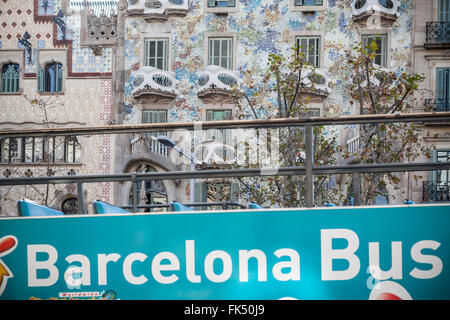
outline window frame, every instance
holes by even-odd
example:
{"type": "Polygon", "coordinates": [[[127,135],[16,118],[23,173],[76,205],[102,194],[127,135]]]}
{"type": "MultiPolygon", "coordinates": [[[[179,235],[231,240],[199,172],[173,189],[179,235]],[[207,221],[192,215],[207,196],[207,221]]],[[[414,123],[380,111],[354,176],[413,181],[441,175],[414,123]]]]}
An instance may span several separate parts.
{"type": "Polygon", "coordinates": [[[44,64],[42,69],[40,64],[38,64],[37,80],[38,82],[38,90],[37,90],[40,94],[51,93],[63,93],[63,84],[64,74],[63,63],[56,61],[50,61],[44,64]],[[54,75],[53,89],[51,83],[51,77],[49,73],[49,69],[52,64],[56,67],[56,71],[54,75]]]}
{"type": "Polygon", "coordinates": [[[239,12],[239,6],[240,1],[238,0],[231,0],[234,1],[234,6],[210,6],[210,1],[213,1],[211,0],[204,0],[203,4],[204,12],[210,13],[208,12],[219,14],[225,14],[230,13],[239,12]]]}
{"type": "Polygon", "coordinates": [[[11,61],[7,61],[7,62],[1,64],[0,67],[0,94],[20,94],[21,92],[21,86],[20,88],[21,82],[21,66],[19,63],[11,61]],[[15,79],[9,81],[17,81],[17,90],[13,91],[4,91],[4,78],[3,80],[4,73],[8,72],[9,67],[6,66],[14,66],[12,65],[17,66],[17,70],[13,71],[16,72],[15,79]]]}
{"type": "MultiPolygon", "coordinates": [[[[384,55],[384,64],[378,64],[375,62],[376,56],[374,59],[373,64],[375,64],[385,68],[388,68],[389,63],[389,59],[388,55],[389,51],[389,39],[388,34],[384,33],[375,33],[371,32],[373,33],[362,34],[361,41],[364,48],[372,43],[374,39],[379,38],[384,39],[384,52],[380,53],[381,58],[382,60],[384,55]],[[369,42],[368,38],[372,38],[373,39],[369,42]]],[[[378,49],[382,50],[382,47],[378,49]]],[[[383,40],[382,43],[383,45],[383,40]]]]}
{"type": "Polygon", "coordinates": [[[208,37],[207,54],[207,65],[215,65],[230,70],[234,70],[235,68],[234,41],[234,37],[230,36],[222,35],[224,36],[212,36],[208,37]],[[230,55],[223,56],[222,52],[223,48],[223,41],[228,41],[232,48],[228,45],[227,49],[227,53],[230,55]],[[219,56],[213,54],[211,53],[215,53],[215,49],[212,43],[214,41],[219,41],[219,56]],[[221,63],[225,56],[227,63],[225,68],[221,63]],[[219,65],[214,64],[215,57],[218,57],[219,61],[219,65]]]}
{"type": "Polygon", "coordinates": [[[82,162],[81,153],[81,144],[76,137],[52,136],[48,137],[40,137],[14,138],[9,137],[0,139],[0,163],[25,163],[29,164],[44,163],[48,162],[53,164],[58,163],[69,163],[78,164],[82,162]],[[57,152],[59,147],[56,142],[64,140],[63,151],[63,160],[57,158],[57,152]],[[72,159],[68,158],[69,145],[68,143],[70,139],[76,139],[76,143],[72,145],[72,159]],[[5,161],[6,157],[5,154],[4,141],[8,139],[7,161],[5,161]],[[16,139],[15,148],[11,148],[11,139],[16,139]],[[39,153],[37,153],[38,147],[40,143],[40,148],[39,153]],[[26,158],[27,154],[31,155],[29,159],[26,158]]]}
{"type": "Polygon", "coordinates": [[[322,1],[322,5],[301,5],[297,4],[297,1],[299,0],[290,0],[290,11],[309,12],[318,11],[322,11],[327,10],[328,6],[328,0],[324,0],[322,1]]]}
{"type": "MultiPolygon", "coordinates": [[[[227,108],[216,108],[218,109],[210,108],[206,108],[204,117],[205,121],[213,121],[228,120],[232,120],[233,116],[233,109],[227,108]],[[224,112],[225,117],[219,120],[217,119],[213,119],[212,114],[215,112],[224,112]],[[211,114],[211,116],[208,115],[211,114]]],[[[232,133],[232,129],[209,129],[205,132],[206,140],[212,139],[216,141],[215,137],[219,131],[222,138],[222,141],[217,141],[227,145],[231,144],[233,140],[232,133]]],[[[222,150],[223,154],[223,161],[229,161],[226,150],[222,150]]]]}
{"type": "MultiPolygon", "coordinates": [[[[309,41],[312,40],[316,40],[315,44],[317,53],[314,56],[315,63],[311,65],[317,68],[321,68],[322,64],[322,37],[319,35],[297,35],[295,38],[295,44],[299,46],[300,42],[303,40],[307,40],[308,42],[308,49],[310,46],[309,41]]],[[[310,54],[309,50],[307,50],[306,61],[310,62],[309,60],[310,54]]]]}
{"type": "Polygon", "coordinates": [[[143,66],[151,66],[150,61],[153,59],[155,60],[155,65],[151,67],[153,67],[165,71],[169,71],[170,61],[170,39],[167,37],[154,37],[150,38],[144,38],[144,43],[143,66]],[[155,42],[155,57],[149,57],[150,52],[150,46],[151,42],[155,42]],[[158,57],[158,43],[163,42],[162,48],[163,52],[162,53],[162,58],[158,57]],[[158,68],[158,59],[162,59],[162,68],[158,68]]]}

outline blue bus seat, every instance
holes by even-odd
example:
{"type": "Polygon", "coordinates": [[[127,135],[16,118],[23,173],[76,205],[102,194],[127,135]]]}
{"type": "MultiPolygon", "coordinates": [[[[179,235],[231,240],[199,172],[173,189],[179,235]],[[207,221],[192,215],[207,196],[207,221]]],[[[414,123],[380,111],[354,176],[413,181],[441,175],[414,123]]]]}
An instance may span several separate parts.
{"type": "Polygon", "coordinates": [[[116,206],[114,206],[105,202],[97,200],[98,201],[94,201],[92,205],[93,205],[94,213],[97,214],[105,214],[124,213],[130,213],[130,212],[126,210],[116,206]]]}
{"type": "Polygon", "coordinates": [[[171,212],[172,211],[196,211],[192,208],[177,202],[172,202],[170,205],[171,212]]]}
{"type": "Polygon", "coordinates": [[[336,205],[332,203],[325,203],[324,206],[327,207],[336,207],[336,205]]]}
{"type": "Polygon", "coordinates": [[[27,217],[38,216],[60,216],[65,214],[62,212],[46,206],[40,205],[30,200],[26,199],[22,199],[17,202],[17,209],[19,216],[27,217]]]}
{"type": "Polygon", "coordinates": [[[249,203],[248,206],[249,209],[264,209],[263,207],[256,203],[249,203]]]}

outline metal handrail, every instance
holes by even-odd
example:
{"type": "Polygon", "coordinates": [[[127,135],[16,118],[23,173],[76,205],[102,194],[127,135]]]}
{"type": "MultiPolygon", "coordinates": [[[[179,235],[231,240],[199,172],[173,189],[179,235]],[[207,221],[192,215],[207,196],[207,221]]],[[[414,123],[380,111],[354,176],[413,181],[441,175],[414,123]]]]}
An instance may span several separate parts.
{"type": "Polygon", "coordinates": [[[162,131],[172,131],[182,129],[186,130],[229,129],[239,129],[252,128],[256,129],[267,128],[294,127],[300,127],[309,125],[314,126],[340,125],[351,124],[395,123],[406,122],[446,122],[450,123],[450,112],[425,112],[421,113],[395,114],[373,114],[331,117],[289,118],[246,120],[197,121],[189,122],[149,123],[148,124],[130,125],[93,126],[75,127],[40,128],[5,130],[0,130],[0,137],[31,137],[36,136],[40,137],[61,135],[66,136],[98,135],[107,134],[121,134],[141,132],[162,131]]]}
{"type": "MultiPolygon", "coordinates": [[[[184,205],[190,207],[198,207],[219,206],[224,206],[222,207],[231,206],[238,206],[243,209],[244,209],[248,208],[246,206],[238,202],[234,202],[227,201],[223,202],[203,202],[185,203],[181,203],[184,205]]],[[[147,204],[143,205],[141,204],[134,207],[139,208],[169,208],[171,204],[147,204]]],[[[132,205],[120,205],[116,207],[119,207],[125,209],[132,209],[134,206],[132,205]]]]}
{"type": "MultiPolygon", "coordinates": [[[[0,137],[21,137],[66,135],[67,136],[129,133],[159,131],[168,131],[180,129],[195,130],[246,128],[260,128],[305,127],[305,167],[227,169],[192,171],[151,172],[146,173],[138,172],[104,175],[62,176],[0,179],[0,185],[14,185],[76,183],[79,200],[83,204],[82,184],[93,182],[122,181],[151,180],[167,180],[238,177],[271,176],[305,175],[306,207],[313,207],[313,175],[360,173],[371,173],[446,170],[450,170],[450,162],[430,163],[418,163],[358,164],[331,166],[314,166],[313,159],[313,126],[325,125],[362,124],[411,122],[428,123],[434,122],[441,123],[450,123],[450,112],[427,112],[425,113],[397,114],[377,114],[323,118],[315,117],[299,119],[293,118],[253,120],[232,120],[180,123],[166,123],[96,127],[4,130],[0,130],[0,137]]],[[[135,195],[136,191],[133,187],[133,209],[137,208],[137,203],[135,195]]],[[[84,212],[84,205],[79,207],[79,213],[84,212]]]]}
{"type": "MultiPolygon", "coordinates": [[[[78,183],[115,182],[133,181],[162,180],[197,179],[236,177],[273,176],[305,175],[306,171],[305,167],[301,166],[294,167],[266,168],[224,169],[192,171],[147,172],[136,172],[105,175],[82,175],[39,177],[24,177],[4,178],[0,179],[0,186],[13,185],[63,184],[78,183]]],[[[312,166],[314,175],[364,173],[396,172],[421,171],[446,170],[450,170],[450,162],[427,162],[423,163],[390,163],[359,164],[324,166],[312,166]]]]}

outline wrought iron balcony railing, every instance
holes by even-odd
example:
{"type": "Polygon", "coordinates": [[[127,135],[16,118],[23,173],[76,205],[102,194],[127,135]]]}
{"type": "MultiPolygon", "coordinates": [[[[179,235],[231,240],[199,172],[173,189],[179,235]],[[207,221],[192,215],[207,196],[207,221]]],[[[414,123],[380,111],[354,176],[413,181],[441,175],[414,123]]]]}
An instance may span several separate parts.
{"type": "Polygon", "coordinates": [[[450,45],[450,22],[426,22],[426,45],[437,46],[446,44],[450,45]]]}
{"type": "Polygon", "coordinates": [[[437,112],[441,112],[450,111],[450,100],[448,99],[425,99],[425,106],[427,107],[431,107],[431,110],[437,112]]]}
{"type": "Polygon", "coordinates": [[[423,196],[423,201],[426,202],[431,202],[450,201],[450,184],[447,182],[442,182],[424,181],[423,184],[423,190],[422,188],[423,196]]]}

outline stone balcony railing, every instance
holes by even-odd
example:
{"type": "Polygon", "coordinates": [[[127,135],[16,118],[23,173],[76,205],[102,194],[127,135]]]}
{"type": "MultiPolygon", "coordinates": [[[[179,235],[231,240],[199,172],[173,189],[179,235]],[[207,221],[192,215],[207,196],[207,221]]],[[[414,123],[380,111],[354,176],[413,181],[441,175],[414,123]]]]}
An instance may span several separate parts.
{"type": "Polygon", "coordinates": [[[166,21],[169,15],[176,16],[185,16],[189,8],[188,0],[128,0],[128,8],[127,10],[129,15],[142,15],[147,22],[156,21],[166,21]]]}
{"type": "Polygon", "coordinates": [[[401,4],[398,0],[353,0],[351,4],[353,19],[355,21],[365,21],[373,25],[379,22],[381,24],[377,27],[385,26],[387,21],[387,24],[391,23],[397,19],[399,15],[399,8],[401,4]],[[366,19],[374,15],[381,18],[379,21],[371,19],[370,21],[366,19]]]}
{"type": "Polygon", "coordinates": [[[212,94],[218,94],[228,96],[232,96],[232,91],[234,86],[238,85],[240,78],[238,72],[233,70],[223,68],[219,66],[212,65],[205,67],[205,70],[200,72],[198,78],[198,85],[197,96],[200,98],[204,98],[212,94]]]}
{"type": "Polygon", "coordinates": [[[346,149],[349,154],[353,154],[358,152],[360,147],[360,137],[358,136],[355,137],[347,141],[346,145],[346,149]]]}
{"type": "Polygon", "coordinates": [[[141,153],[154,152],[162,156],[167,157],[168,155],[168,149],[167,147],[155,139],[154,140],[150,134],[140,134],[136,135],[130,142],[131,146],[131,155],[133,155],[141,153]]]}
{"type": "Polygon", "coordinates": [[[358,156],[360,149],[360,137],[359,135],[352,138],[345,142],[344,143],[344,150],[347,155],[343,156],[341,160],[343,164],[350,164],[354,163],[358,156]]]}
{"type": "Polygon", "coordinates": [[[150,66],[145,66],[136,71],[132,73],[134,89],[132,90],[132,94],[134,98],[139,98],[143,96],[158,96],[172,99],[176,97],[178,93],[177,86],[179,82],[175,77],[175,73],[158,69],[150,66]]]}

